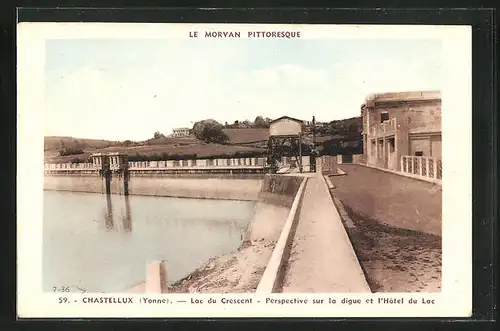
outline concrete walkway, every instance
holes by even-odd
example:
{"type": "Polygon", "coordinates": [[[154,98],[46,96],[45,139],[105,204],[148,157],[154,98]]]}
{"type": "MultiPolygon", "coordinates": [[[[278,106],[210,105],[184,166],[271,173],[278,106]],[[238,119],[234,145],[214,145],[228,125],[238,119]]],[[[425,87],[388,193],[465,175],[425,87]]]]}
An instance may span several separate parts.
{"type": "Polygon", "coordinates": [[[361,293],[370,291],[366,280],[337,211],[333,203],[325,183],[321,177],[321,171],[308,180],[300,210],[299,219],[283,284],[282,292],[310,293],[353,292],[361,293]]]}

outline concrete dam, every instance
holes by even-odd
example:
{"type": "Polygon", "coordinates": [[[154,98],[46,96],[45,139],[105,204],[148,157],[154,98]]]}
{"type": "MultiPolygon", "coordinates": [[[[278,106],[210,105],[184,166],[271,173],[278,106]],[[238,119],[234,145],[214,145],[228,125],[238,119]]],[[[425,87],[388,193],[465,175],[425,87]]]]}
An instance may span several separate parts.
{"type": "MultiPolygon", "coordinates": [[[[265,158],[241,158],[196,160],[133,162],[127,162],[124,154],[115,153],[113,154],[93,154],[93,163],[67,164],[45,164],[44,171],[44,190],[51,190],[124,195],[145,195],[170,197],[258,201],[266,170],[265,166],[266,162],[265,158]]],[[[303,157],[307,165],[309,157],[303,157]]],[[[286,165],[288,160],[284,158],[282,163],[286,165]]]]}

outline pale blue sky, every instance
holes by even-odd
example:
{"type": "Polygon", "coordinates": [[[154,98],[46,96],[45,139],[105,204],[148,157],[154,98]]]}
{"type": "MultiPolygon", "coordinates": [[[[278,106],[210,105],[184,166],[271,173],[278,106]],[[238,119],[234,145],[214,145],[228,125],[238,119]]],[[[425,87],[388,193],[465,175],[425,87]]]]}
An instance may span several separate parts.
{"type": "Polygon", "coordinates": [[[181,39],[69,39],[47,41],[46,53],[44,135],[68,135],[84,138],[144,140],[151,137],[156,130],[169,134],[173,127],[192,127],[192,122],[207,118],[213,118],[222,122],[247,119],[252,120],[258,115],[274,118],[284,115],[310,120],[314,114],[319,121],[328,121],[360,115],[360,106],[369,93],[396,91],[441,89],[441,45],[439,40],[361,40],[337,39],[263,40],[241,39],[237,40],[181,39]]]}

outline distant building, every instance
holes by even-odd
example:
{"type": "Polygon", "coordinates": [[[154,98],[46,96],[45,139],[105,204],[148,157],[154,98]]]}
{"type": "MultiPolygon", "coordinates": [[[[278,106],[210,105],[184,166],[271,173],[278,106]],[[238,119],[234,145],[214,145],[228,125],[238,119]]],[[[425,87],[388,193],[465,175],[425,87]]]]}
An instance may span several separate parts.
{"type": "Polygon", "coordinates": [[[190,134],[190,129],[188,128],[175,128],[173,129],[172,130],[172,136],[175,137],[182,137],[189,136],[190,134]]]}
{"type": "Polygon", "coordinates": [[[303,121],[288,116],[284,116],[274,120],[270,122],[270,136],[298,136],[302,133],[302,129],[303,121]]]}
{"type": "Polygon", "coordinates": [[[399,161],[403,155],[422,156],[429,156],[441,159],[441,144],[442,140],[441,131],[441,95],[439,91],[424,91],[420,92],[406,92],[377,94],[367,98],[361,109],[363,124],[364,159],[367,164],[394,170],[401,170],[399,161]]]}

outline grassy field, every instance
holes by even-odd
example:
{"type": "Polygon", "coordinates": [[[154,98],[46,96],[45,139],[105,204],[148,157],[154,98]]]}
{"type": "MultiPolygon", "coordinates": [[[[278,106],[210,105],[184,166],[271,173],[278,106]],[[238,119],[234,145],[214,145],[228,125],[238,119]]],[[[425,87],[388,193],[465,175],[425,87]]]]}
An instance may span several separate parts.
{"type": "Polygon", "coordinates": [[[57,151],[63,147],[68,148],[73,148],[79,146],[83,148],[103,148],[114,145],[118,144],[120,142],[114,141],[103,140],[91,139],[86,139],[70,137],[64,137],[62,136],[58,137],[52,136],[44,137],[44,151],[57,151]]]}
{"type": "Polygon", "coordinates": [[[248,129],[224,129],[223,131],[229,138],[231,144],[249,144],[267,142],[269,135],[269,129],[265,128],[264,129],[256,128],[252,128],[248,129]]]}

